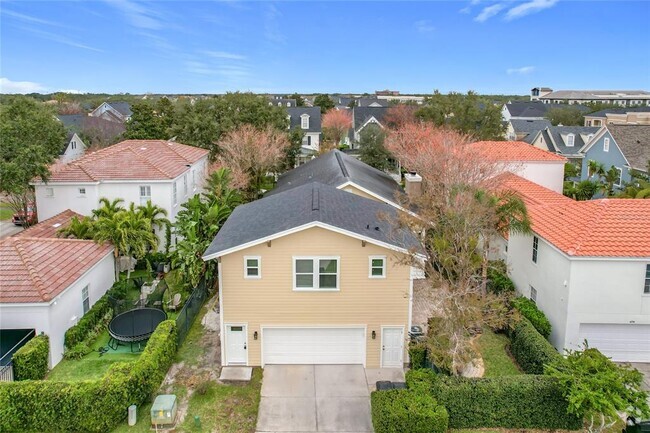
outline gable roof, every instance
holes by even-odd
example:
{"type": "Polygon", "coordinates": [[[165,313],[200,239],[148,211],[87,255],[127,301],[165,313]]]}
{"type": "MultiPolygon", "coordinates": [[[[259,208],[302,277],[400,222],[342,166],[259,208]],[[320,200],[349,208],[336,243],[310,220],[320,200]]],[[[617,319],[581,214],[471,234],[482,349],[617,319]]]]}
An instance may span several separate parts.
{"type": "Polygon", "coordinates": [[[131,105],[129,103],[121,101],[117,101],[119,102],[106,102],[117,111],[124,116],[128,117],[132,115],[131,105]]]}
{"type": "Polygon", "coordinates": [[[61,293],[106,256],[112,255],[113,247],[109,244],[99,245],[92,241],[86,240],[17,236],[0,240],[0,303],[28,303],[49,302],[61,293]]]}
{"type": "Polygon", "coordinates": [[[479,152],[492,161],[501,162],[566,162],[566,158],[562,156],[549,152],[522,141],[480,141],[467,145],[476,152],[479,152]]]}
{"type": "Polygon", "coordinates": [[[68,130],[71,130],[78,133],[81,129],[83,120],[87,117],[85,114],[73,114],[71,115],[58,115],[57,118],[62,122],[64,127],[68,130]]]}
{"type": "Polygon", "coordinates": [[[516,133],[526,133],[530,134],[544,129],[551,126],[550,120],[542,119],[538,119],[534,120],[530,119],[520,119],[514,118],[510,120],[512,127],[516,133]]]}
{"type": "Polygon", "coordinates": [[[316,106],[317,107],[295,107],[285,108],[290,118],[290,129],[297,128],[301,130],[301,131],[319,133],[321,132],[321,112],[320,107],[316,106]],[[301,115],[306,114],[310,116],[309,121],[309,128],[305,130],[301,128],[301,115]]]}
{"type": "Polygon", "coordinates": [[[316,182],[311,182],[301,186],[237,207],[218,233],[203,255],[204,260],[215,258],[265,241],[275,237],[283,236],[288,231],[316,226],[343,231],[346,235],[360,238],[376,244],[403,251],[418,247],[417,239],[407,230],[394,227],[389,221],[397,218],[397,210],[392,206],[343,191],[331,186],[316,182]]]}
{"type": "Polygon", "coordinates": [[[609,124],[607,128],[621,150],[631,167],[631,168],[642,171],[647,172],[650,159],[650,125],[619,125],[609,124]]]}
{"type": "MultiPolygon", "coordinates": [[[[555,108],[566,108],[570,106],[564,104],[546,104],[540,101],[514,101],[506,104],[506,107],[512,117],[519,118],[541,118],[545,117],[548,111],[555,108]]],[[[589,110],[589,108],[584,106],[575,104],[570,107],[576,108],[583,112],[589,110]]]]}
{"type": "Polygon", "coordinates": [[[88,154],[65,165],[52,172],[48,183],[59,182],[92,182],[108,180],[164,180],[173,179],[188,170],[187,164],[192,164],[209,154],[208,150],[182,144],[160,140],[127,140],[92,153],[88,154]]]}
{"type": "Polygon", "coordinates": [[[397,195],[402,194],[403,190],[400,186],[391,176],[364,163],[357,159],[338,150],[333,150],[281,175],[278,180],[275,188],[266,194],[268,197],[311,182],[317,182],[335,187],[351,182],[377,195],[387,201],[394,203],[397,195]]]}
{"type": "Polygon", "coordinates": [[[650,200],[634,199],[603,199],[587,201],[576,201],[511,173],[505,173],[496,177],[498,188],[515,191],[526,203],[534,232],[568,255],[578,257],[650,257],[650,225],[646,223],[650,214],[650,200]]]}
{"type": "Polygon", "coordinates": [[[562,154],[577,154],[587,142],[583,140],[582,135],[587,136],[591,134],[595,136],[601,127],[568,126],[551,126],[545,129],[546,134],[545,138],[550,137],[550,141],[546,144],[552,146],[553,150],[562,154]],[[574,147],[567,146],[564,138],[570,134],[574,134],[574,147]]]}
{"type": "Polygon", "coordinates": [[[352,112],[353,121],[353,125],[354,131],[357,131],[363,126],[372,118],[374,117],[377,121],[381,123],[383,119],[389,108],[390,107],[380,107],[358,106],[354,106],[352,112]]]}

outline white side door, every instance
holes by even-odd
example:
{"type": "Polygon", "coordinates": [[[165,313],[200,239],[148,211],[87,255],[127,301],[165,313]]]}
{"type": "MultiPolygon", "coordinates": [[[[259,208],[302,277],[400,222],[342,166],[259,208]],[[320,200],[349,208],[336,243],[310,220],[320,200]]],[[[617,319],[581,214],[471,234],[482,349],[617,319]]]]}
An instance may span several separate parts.
{"type": "Polygon", "coordinates": [[[247,365],[247,340],[246,325],[226,325],[226,356],[227,360],[226,365],[247,365]]]}
{"type": "Polygon", "coordinates": [[[388,368],[403,368],[403,350],[404,334],[403,327],[382,327],[382,342],[381,367],[388,368]]]}

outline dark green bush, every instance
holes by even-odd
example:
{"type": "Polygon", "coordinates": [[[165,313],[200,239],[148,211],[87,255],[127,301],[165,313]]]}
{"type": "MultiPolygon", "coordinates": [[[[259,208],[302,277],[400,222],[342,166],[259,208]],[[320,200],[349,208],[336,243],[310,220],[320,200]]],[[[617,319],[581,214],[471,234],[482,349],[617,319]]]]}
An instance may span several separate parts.
{"type": "Polygon", "coordinates": [[[512,300],[513,307],[519,311],[522,315],[528,319],[535,328],[544,338],[548,339],[551,333],[551,326],[550,322],[543,312],[539,310],[536,304],[530,299],[523,297],[518,297],[512,300]]]}
{"type": "Polygon", "coordinates": [[[103,432],[112,430],[119,422],[126,418],[128,406],[132,404],[141,405],[158,388],[173,360],[176,349],[176,325],[172,319],[160,324],[150,339],[145,349],[139,358],[133,362],[113,364],[101,380],[68,383],[48,381],[36,381],[0,383],[0,431],[15,432],[103,432]]]}
{"type": "Polygon", "coordinates": [[[514,327],[510,333],[510,351],[513,356],[523,371],[529,374],[543,374],[545,365],[554,360],[562,356],[535,328],[528,319],[522,318],[514,327]]]}
{"type": "Polygon", "coordinates": [[[49,339],[47,335],[38,335],[30,340],[13,354],[12,358],[15,380],[41,380],[47,375],[49,363],[49,339]]]}
{"type": "Polygon", "coordinates": [[[495,268],[489,267],[487,275],[487,290],[492,293],[497,294],[515,293],[515,285],[505,272],[495,268]]]}
{"type": "Polygon", "coordinates": [[[64,356],[65,359],[77,360],[82,358],[92,352],[92,350],[85,341],[77,344],[72,348],[65,351],[64,356]]]}
{"type": "Polygon", "coordinates": [[[375,432],[380,433],[443,433],[447,430],[449,418],[447,412],[443,406],[439,405],[431,395],[407,390],[391,390],[387,391],[376,391],[371,394],[372,420],[375,432]]]}
{"type": "Polygon", "coordinates": [[[110,321],[111,306],[108,300],[108,296],[105,294],[94,304],[88,312],[82,316],[78,323],[66,331],[64,339],[64,344],[66,348],[72,348],[79,343],[86,341],[91,333],[97,332],[97,328],[106,328],[107,320],[110,321]]]}
{"type": "Polygon", "coordinates": [[[438,376],[428,371],[409,371],[406,376],[408,388],[417,393],[428,392],[449,411],[449,428],[503,428],[558,429],[579,429],[583,425],[580,419],[567,413],[568,404],[562,395],[558,382],[548,376],[530,375],[507,376],[492,378],[473,379],[444,376],[438,376]]]}
{"type": "Polygon", "coordinates": [[[425,343],[417,343],[413,342],[409,344],[409,354],[411,366],[412,369],[420,369],[426,367],[426,363],[427,349],[425,343]]]}

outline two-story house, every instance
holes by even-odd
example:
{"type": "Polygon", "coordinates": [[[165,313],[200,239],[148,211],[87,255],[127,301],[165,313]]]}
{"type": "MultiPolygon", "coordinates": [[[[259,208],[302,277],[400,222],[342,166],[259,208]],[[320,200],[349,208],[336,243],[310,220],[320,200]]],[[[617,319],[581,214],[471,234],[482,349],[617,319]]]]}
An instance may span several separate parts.
{"type": "Polygon", "coordinates": [[[533,233],[528,235],[510,234],[505,253],[510,275],[519,293],[532,299],[548,317],[552,326],[550,341],[558,350],[579,348],[585,340],[615,361],[638,362],[650,362],[650,223],[650,200],[616,199],[604,199],[588,201],[576,201],[508,172],[499,177],[501,187],[515,192],[524,199],[532,222],[533,233]]]}
{"type": "Polygon", "coordinates": [[[594,126],[598,127],[609,124],[622,124],[645,125],[650,125],[650,106],[643,106],[645,107],[623,108],[610,108],[587,114],[584,116],[585,122],[585,126],[594,126]]]}
{"type": "Polygon", "coordinates": [[[506,139],[511,140],[524,141],[530,143],[532,138],[540,131],[548,127],[552,126],[549,120],[543,119],[538,119],[534,120],[530,119],[525,119],[511,118],[506,124],[506,139]]]}
{"type": "Polygon", "coordinates": [[[361,131],[369,125],[376,125],[383,129],[384,128],[383,119],[390,107],[386,106],[376,106],[371,105],[367,106],[354,106],[352,110],[352,129],[350,130],[348,138],[351,148],[354,149],[358,147],[357,143],[359,143],[361,131]]]}
{"type": "Polygon", "coordinates": [[[594,137],[600,128],[593,127],[572,126],[549,126],[533,134],[526,141],[538,148],[564,156],[571,162],[580,166],[584,157],[583,149],[594,137]]]}
{"type": "Polygon", "coordinates": [[[104,102],[88,114],[89,116],[98,117],[113,122],[124,123],[128,121],[133,113],[132,112],[130,104],[126,102],[104,102]]]}
{"type": "Polygon", "coordinates": [[[317,154],[320,149],[321,125],[321,114],[320,107],[297,107],[287,108],[287,118],[289,122],[288,129],[299,129],[303,134],[301,153],[299,157],[298,165],[307,161],[317,154]]]}
{"type": "Polygon", "coordinates": [[[264,366],[268,364],[360,364],[368,368],[387,367],[402,367],[407,358],[407,333],[411,325],[413,280],[417,274],[405,259],[418,247],[418,241],[408,232],[394,227],[389,221],[399,211],[390,205],[317,182],[310,182],[237,207],[204,254],[204,260],[218,260],[219,276],[222,360],[224,365],[264,366]]]}
{"type": "MultiPolygon", "coordinates": [[[[143,205],[149,201],[167,211],[167,218],[173,223],[181,205],[192,196],[200,192],[203,187],[208,168],[208,150],[164,140],[127,140],[84,156],[58,168],[51,173],[47,183],[39,180],[33,182],[39,220],[47,219],[69,208],[82,215],[91,215],[93,210],[99,207],[100,198],[114,199],[121,198],[126,206],[130,204],[143,205]]],[[[161,248],[164,247],[164,239],[165,233],[158,233],[161,248]]]]}

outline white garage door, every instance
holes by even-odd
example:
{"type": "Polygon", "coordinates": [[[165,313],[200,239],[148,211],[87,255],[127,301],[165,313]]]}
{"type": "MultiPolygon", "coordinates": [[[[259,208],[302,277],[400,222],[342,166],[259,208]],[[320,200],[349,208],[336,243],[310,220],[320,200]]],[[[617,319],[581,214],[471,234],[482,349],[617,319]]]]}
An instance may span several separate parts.
{"type": "Polygon", "coordinates": [[[580,324],[580,342],[587,340],[590,347],[598,348],[601,352],[615,361],[638,362],[650,362],[650,325],[630,324],[580,324]]]}
{"type": "Polygon", "coordinates": [[[262,334],[263,364],[365,364],[365,329],[361,328],[264,328],[262,334]]]}

